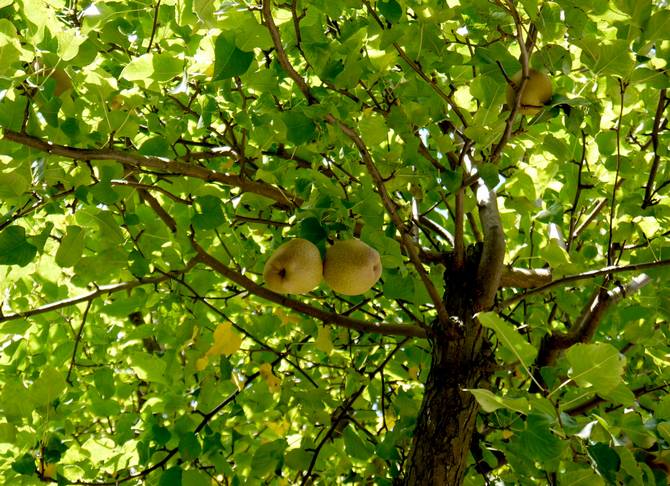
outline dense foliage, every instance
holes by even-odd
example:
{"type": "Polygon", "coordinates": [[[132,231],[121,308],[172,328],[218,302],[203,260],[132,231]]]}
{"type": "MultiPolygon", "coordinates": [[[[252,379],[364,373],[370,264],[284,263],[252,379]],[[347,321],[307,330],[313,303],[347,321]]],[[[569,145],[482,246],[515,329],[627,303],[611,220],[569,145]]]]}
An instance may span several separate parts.
{"type": "Polygon", "coordinates": [[[480,406],[469,452],[463,465],[465,484],[666,485],[663,463],[670,443],[668,234],[670,181],[668,111],[670,12],[666,0],[491,0],[296,0],[288,1],[158,0],[152,1],[0,0],[0,349],[0,475],[7,484],[134,484],[198,486],[208,484],[388,484],[403,477],[435,345],[430,326],[448,322],[444,277],[481,251],[482,233],[474,187],[495,185],[506,246],[504,273],[492,276],[496,302],[479,316],[493,359],[466,365],[482,367],[484,379],[472,392],[480,406]],[[260,277],[265,259],[282,243],[296,235],[314,242],[322,252],[337,239],[359,237],[382,254],[382,280],[365,295],[345,298],[324,285],[308,295],[283,297],[266,289],[260,277]],[[550,74],[554,95],[537,116],[520,116],[518,92],[511,107],[505,103],[510,77],[531,67],[550,74]]]}

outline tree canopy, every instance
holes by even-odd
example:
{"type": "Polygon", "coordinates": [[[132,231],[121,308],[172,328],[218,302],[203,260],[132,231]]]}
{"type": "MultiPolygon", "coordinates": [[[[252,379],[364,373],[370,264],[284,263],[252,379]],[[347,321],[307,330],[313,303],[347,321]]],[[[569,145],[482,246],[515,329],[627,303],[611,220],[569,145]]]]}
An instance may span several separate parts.
{"type": "Polygon", "coordinates": [[[440,484],[665,485],[670,461],[669,333],[670,299],[670,181],[668,113],[670,13],[666,0],[286,0],[131,0],[84,3],[77,0],[0,0],[0,475],[7,484],[147,485],[440,484]],[[381,254],[383,276],[371,290],[359,296],[340,295],[324,285],[305,295],[280,295],[262,282],[263,264],[279,245],[297,236],[313,242],[323,254],[336,240],[359,238],[381,254]],[[530,111],[522,99],[532,69],[549,75],[552,97],[530,111]]]}

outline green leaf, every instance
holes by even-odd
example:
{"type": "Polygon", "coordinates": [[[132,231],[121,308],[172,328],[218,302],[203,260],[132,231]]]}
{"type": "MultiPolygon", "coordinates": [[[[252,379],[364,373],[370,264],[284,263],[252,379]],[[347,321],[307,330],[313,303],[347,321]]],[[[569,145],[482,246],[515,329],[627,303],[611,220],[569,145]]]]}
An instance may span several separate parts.
{"type": "Polygon", "coordinates": [[[9,172],[0,172],[0,199],[6,199],[18,197],[29,189],[31,184],[29,178],[28,180],[25,176],[16,170],[9,172]]]}
{"type": "Polygon", "coordinates": [[[342,436],[344,441],[346,451],[348,455],[356,459],[363,460],[368,460],[374,450],[371,444],[368,443],[361,439],[357,432],[349,425],[344,431],[342,436]]]}
{"type": "Polygon", "coordinates": [[[197,229],[214,229],[225,223],[226,219],[222,210],[220,199],[213,196],[206,195],[196,198],[195,205],[197,212],[192,218],[193,226],[197,229]]]}
{"type": "Polygon", "coordinates": [[[612,484],[616,483],[617,472],[619,469],[621,461],[619,456],[615,450],[604,444],[600,443],[597,443],[588,447],[588,452],[595,462],[598,470],[602,476],[612,484]]]}
{"type": "Polygon", "coordinates": [[[158,486],[182,486],[182,474],[183,472],[180,466],[173,466],[162,473],[158,482],[158,486]]]}
{"type": "Polygon", "coordinates": [[[6,423],[0,423],[0,444],[12,444],[16,441],[17,429],[13,424],[5,422],[6,423]]]}
{"type": "Polygon", "coordinates": [[[153,81],[163,82],[168,81],[177,76],[181,73],[183,62],[176,58],[170,53],[155,54],[151,53],[147,53],[131,60],[120,73],[121,77],[129,81],[141,81],[146,85],[153,81]]]}
{"type": "Polygon", "coordinates": [[[157,136],[148,139],[142,143],[138,151],[143,155],[149,156],[164,157],[169,158],[171,154],[169,144],[164,136],[157,136]]]}
{"type": "Polygon", "coordinates": [[[57,264],[62,267],[73,267],[81,258],[83,253],[85,242],[85,231],[80,226],[71,225],[67,227],[65,236],[62,239],[56,254],[55,259],[57,264]]]}
{"type": "Polygon", "coordinates": [[[614,448],[620,457],[621,469],[634,479],[634,485],[639,486],[644,486],[644,482],[641,468],[630,449],[625,446],[619,446],[614,448]]]}
{"type": "Polygon", "coordinates": [[[614,75],[626,78],[631,72],[634,66],[634,59],[626,41],[624,40],[614,40],[604,44],[601,37],[590,37],[584,39],[578,43],[582,50],[581,62],[599,76],[614,75]]]}
{"type": "Polygon", "coordinates": [[[181,486],[202,486],[206,485],[211,484],[212,479],[205,473],[201,471],[193,469],[188,469],[190,470],[183,471],[181,482],[181,486]]]}
{"type": "Polygon", "coordinates": [[[584,467],[577,470],[568,470],[560,475],[560,486],[605,486],[605,482],[593,469],[584,467]]]}
{"type": "Polygon", "coordinates": [[[301,145],[309,142],[313,140],[316,134],[316,126],[314,122],[300,111],[296,110],[290,110],[292,111],[283,112],[282,120],[286,126],[287,130],[287,137],[288,141],[296,145],[301,145]]]}
{"type": "Polygon", "coordinates": [[[28,242],[25,235],[25,230],[22,226],[11,225],[0,232],[0,265],[14,265],[25,266],[33,260],[37,253],[37,248],[28,242]]]}
{"type": "Polygon", "coordinates": [[[190,432],[181,435],[179,443],[179,450],[181,455],[184,459],[188,461],[192,461],[198,458],[202,451],[202,447],[199,440],[195,434],[190,432]]]}
{"type": "Polygon", "coordinates": [[[545,417],[532,414],[528,416],[525,430],[519,434],[518,439],[526,451],[529,457],[539,461],[546,461],[557,460],[560,456],[565,445],[559,438],[550,431],[549,426],[550,424],[545,417]]]}
{"type": "Polygon", "coordinates": [[[36,463],[35,458],[31,455],[26,453],[23,456],[12,463],[11,468],[16,472],[23,475],[31,475],[36,473],[36,463]]]}
{"type": "Polygon", "coordinates": [[[35,406],[39,407],[48,405],[58,398],[64,391],[67,385],[64,376],[53,367],[46,367],[40,374],[38,379],[30,386],[29,393],[30,399],[34,402],[35,406]]]}
{"type": "Polygon", "coordinates": [[[506,322],[494,312],[478,313],[477,317],[483,326],[493,330],[497,338],[506,349],[527,368],[532,362],[537,354],[537,349],[518,333],[514,326],[506,322]]]}
{"type": "Polygon", "coordinates": [[[381,0],[377,3],[377,7],[379,11],[389,22],[394,23],[398,22],[401,18],[403,14],[403,10],[399,3],[395,0],[381,0]]]}
{"type": "Polygon", "coordinates": [[[283,459],[285,451],[287,447],[287,443],[285,439],[277,439],[277,440],[260,445],[256,450],[252,460],[253,468],[253,472],[256,477],[263,477],[270,473],[274,472],[277,466],[283,459]]]}
{"type": "Polygon", "coordinates": [[[569,375],[581,388],[589,388],[598,393],[608,393],[621,383],[626,360],[613,345],[605,343],[581,344],[571,346],[565,354],[570,366],[569,375]]]}
{"type": "Polygon", "coordinates": [[[16,70],[13,66],[20,59],[22,51],[20,42],[17,34],[17,30],[10,20],[2,18],[4,19],[0,19],[0,59],[2,59],[2,63],[0,63],[0,76],[9,75],[13,75],[16,70]]]}
{"type": "Polygon", "coordinates": [[[220,80],[243,75],[249,68],[254,58],[254,53],[240,50],[235,44],[233,40],[225,33],[218,36],[215,42],[215,60],[213,80],[220,80]]]}
{"type": "Polygon", "coordinates": [[[527,414],[529,410],[529,404],[527,399],[523,398],[503,398],[486,389],[464,389],[474,395],[482,409],[487,413],[493,412],[501,408],[505,408],[509,410],[523,414],[527,414]]]}
{"type": "MultiPolygon", "coordinates": [[[[165,427],[154,424],[151,429],[152,438],[158,446],[162,446],[166,444],[170,440],[171,434],[169,430],[165,427]]],[[[182,442],[184,442],[183,447],[185,451],[190,448],[193,449],[198,446],[193,447],[193,444],[188,444],[188,441],[184,441],[184,436],[181,437],[180,444],[180,451],[182,448],[182,442]]],[[[194,440],[196,438],[193,436],[194,440]]]]}
{"type": "Polygon", "coordinates": [[[287,451],[285,455],[284,460],[287,466],[293,469],[300,470],[304,470],[308,468],[314,454],[301,448],[299,449],[292,449],[287,451]]]}
{"type": "Polygon", "coordinates": [[[388,136],[388,130],[384,118],[379,114],[371,112],[364,112],[362,117],[358,124],[358,129],[362,137],[368,145],[375,146],[380,144],[386,141],[388,136]]]}
{"type": "Polygon", "coordinates": [[[133,352],[129,354],[128,358],[130,366],[140,379],[144,381],[157,383],[168,384],[167,380],[165,376],[166,364],[163,360],[158,357],[141,352],[133,352]]]}

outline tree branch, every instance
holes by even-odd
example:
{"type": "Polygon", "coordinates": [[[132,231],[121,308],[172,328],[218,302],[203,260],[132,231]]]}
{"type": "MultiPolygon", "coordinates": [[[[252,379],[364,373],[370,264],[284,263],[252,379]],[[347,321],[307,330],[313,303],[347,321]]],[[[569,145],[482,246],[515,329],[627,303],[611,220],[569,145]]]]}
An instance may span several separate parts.
{"type": "Polygon", "coordinates": [[[506,266],[504,266],[500,282],[500,288],[506,287],[525,288],[532,288],[542,286],[552,282],[552,277],[551,270],[547,268],[535,269],[529,269],[506,266]]]}
{"type": "Polygon", "coordinates": [[[506,244],[497,204],[497,197],[495,191],[488,189],[483,181],[480,182],[476,195],[479,208],[479,214],[484,236],[483,248],[477,272],[477,287],[479,294],[477,298],[477,308],[481,310],[488,309],[493,305],[496,293],[500,285],[506,248],[506,244]]]}
{"type": "Polygon", "coordinates": [[[496,163],[512,134],[513,123],[515,119],[521,104],[521,97],[529,76],[530,62],[530,55],[535,42],[536,30],[532,24],[527,40],[524,40],[523,31],[523,24],[519,14],[513,2],[509,1],[509,7],[503,7],[513,17],[516,29],[516,37],[520,50],[520,59],[522,75],[516,90],[513,104],[510,108],[511,110],[505,122],[505,128],[503,134],[493,150],[489,158],[490,162],[496,163]]]}
{"type": "Polygon", "coordinates": [[[667,92],[667,88],[662,88],[659,95],[659,99],[654,119],[651,138],[654,156],[647,183],[645,187],[645,193],[642,207],[643,209],[654,204],[653,198],[655,191],[654,187],[655,183],[655,179],[660,161],[661,157],[659,151],[659,134],[662,116],[666,106],[667,92]]]}
{"type": "Polygon", "coordinates": [[[638,291],[651,282],[651,278],[644,273],[635,277],[625,286],[619,286],[611,290],[599,289],[594,295],[577,322],[568,332],[547,336],[543,341],[535,363],[537,369],[554,364],[560,353],[577,343],[586,343],[591,341],[601,321],[608,309],[629,295],[638,291]]]}
{"type": "Polygon", "coordinates": [[[82,321],[75,340],[74,345],[73,351],[68,371],[66,378],[66,382],[71,386],[73,385],[71,378],[71,374],[75,363],[78,346],[80,342],[86,322],[89,311],[93,301],[91,298],[87,303],[82,319],[82,321]]]}
{"type": "Polygon", "coordinates": [[[577,274],[564,277],[517,295],[498,304],[494,309],[498,311],[515,304],[531,296],[543,293],[555,287],[559,287],[568,283],[592,279],[599,276],[608,275],[632,271],[637,271],[651,269],[666,266],[670,266],[670,259],[665,259],[654,262],[650,262],[620,266],[610,266],[577,274]]]}
{"type": "Polygon", "coordinates": [[[269,32],[276,50],[278,59],[281,66],[296,83],[298,87],[307,100],[310,105],[318,101],[312,94],[309,86],[296,70],[293,68],[283,47],[280,34],[272,16],[271,9],[271,0],[263,0],[262,4],[263,20],[269,32]]]}
{"type": "Polygon", "coordinates": [[[378,333],[384,335],[390,335],[407,336],[423,338],[427,337],[426,331],[418,326],[400,324],[380,323],[372,323],[325,311],[304,303],[287,297],[259,285],[235,270],[228,267],[205,251],[192,236],[191,243],[198,255],[197,259],[231,281],[241,286],[254,295],[304,314],[315,318],[325,323],[356,330],[360,332],[378,333]]]}
{"type": "Polygon", "coordinates": [[[38,308],[26,311],[9,314],[0,314],[0,323],[33,316],[72,306],[82,302],[87,302],[104,295],[123,291],[127,291],[139,286],[150,284],[157,284],[186,273],[195,266],[197,262],[195,258],[188,262],[184,269],[168,272],[158,277],[148,278],[141,278],[135,281],[121,283],[97,287],[95,291],[75,297],[51,303],[38,308]]]}
{"type": "Polygon", "coordinates": [[[16,143],[52,154],[58,155],[75,160],[109,160],[116,161],[127,167],[135,169],[149,169],[160,170],[178,176],[194,177],[209,182],[218,182],[225,185],[239,188],[243,192],[255,193],[273,200],[280,206],[292,208],[302,205],[302,200],[296,196],[287,193],[279,188],[263,182],[253,181],[237,175],[225,174],[203,167],[158,157],[141,156],[136,154],[109,149],[85,149],[54,144],[27,134],[4,129],[3,138],[16,143]]]}

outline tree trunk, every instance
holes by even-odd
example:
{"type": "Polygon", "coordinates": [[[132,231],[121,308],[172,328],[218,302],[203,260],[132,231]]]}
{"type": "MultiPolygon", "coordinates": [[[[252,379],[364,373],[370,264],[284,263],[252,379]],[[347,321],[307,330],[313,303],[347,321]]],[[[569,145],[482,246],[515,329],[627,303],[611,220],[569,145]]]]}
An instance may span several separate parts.
{"type": "Polygon", "coordinates": [[[477,388],[487,372],[490,355],[484,341],[482,327],[474,317],[477,306],[474,301],[475,278],[478,259],[469,254],[467,263],[461,272],[447,272],[445,302],[452,321],[441,329],[434,329],[435,335],[432,344],[432,364],[425,386],[424,398],[415,429],[411,453],[405,471],[403,485],[430,485],[455,486],[462,484],[466,472],[468,455],[479,408],[474,396],[463,389],[477,388]]]}

